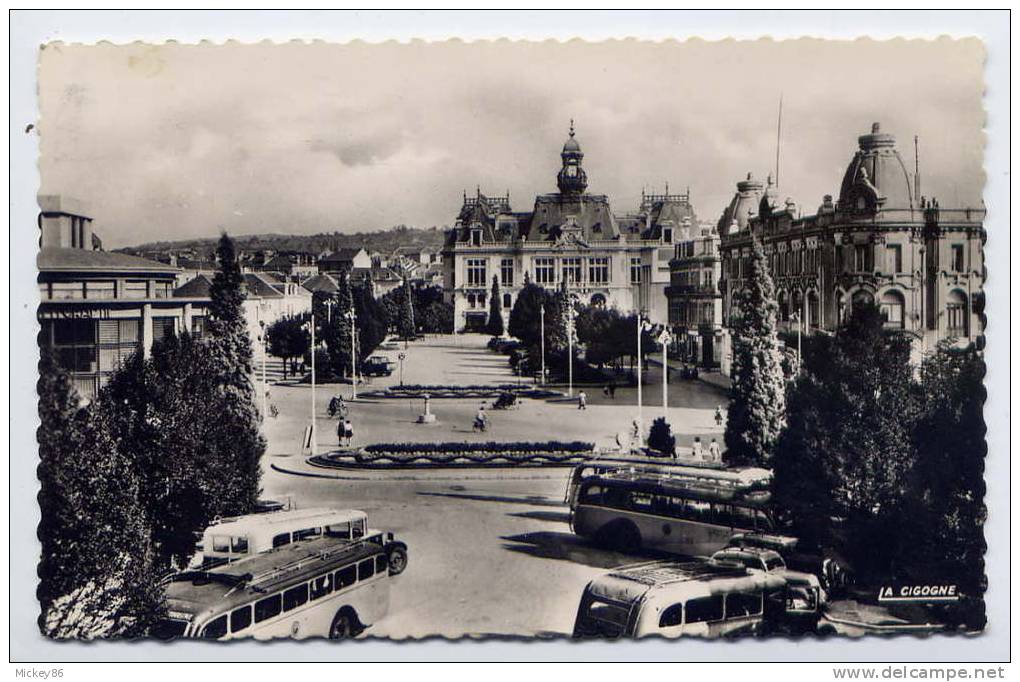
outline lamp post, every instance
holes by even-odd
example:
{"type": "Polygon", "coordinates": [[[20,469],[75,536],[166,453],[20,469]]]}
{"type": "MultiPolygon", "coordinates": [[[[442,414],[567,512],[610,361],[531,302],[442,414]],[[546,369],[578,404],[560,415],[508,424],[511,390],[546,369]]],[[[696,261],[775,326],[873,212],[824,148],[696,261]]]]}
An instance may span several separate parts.
{"type": "Polygon", "coordinates": [[[648,328],[648,324],[643,318],[643,313],[639,310],[636,320],[637,342],[637,390],[638,412],[638,424],[643,426],[643,406],[642,383],[642,334],[648,328]]]}
{"type": "Polygon", "coordinates": [[[352,400],[357,400],[357,382],[356,359],[356,314],[353,305],[345,316],[350,320],[351,326],[351,359],[352,365],[351,369],[352,391],[352,400]]]}
{"type": "Polygon", "coordinates": [[[316,440],[316,377],[315,362],[316,352],[315,329],[315,318],[314,311],[310,319],[311,335],[311,416],[310,439],[310,451],[312,456],[317,455],[316,440]]]}
{"type": "Polygon", "coordinates": [[[657,340],[662,346],[662,371],[663,369],[662,390],[663,417],[668,423],[668,345],[672,342],[673,338],[668,329],[664,327],[657,340]]]}
{"type": "Polygon", "coordinates": [[[545,353],[544,327],[545,307],[544,301],[540,308],[540,324],[541,352],[540,350],[541,358],[541,375],[540,377],[541,385],[545,385],[546,374],[545,353]]]}
{"type": "Polygon", "coordinates": [[[398,354],[399,368],[399,385],[403,387],[403,373],[404,361],[406,358],[406,354],[402,352],[398,354]]]}
{"type": "Polygon", "coordinates": [[[260,339],[262,346],[262,414],[264,420],[267,414],[267,395],[268,391],[267,382],[267,370],[266,366],[267,356],[267,339],[266,326],[264,321],[260,319],[258,323],[260,327],[260,339]]]}

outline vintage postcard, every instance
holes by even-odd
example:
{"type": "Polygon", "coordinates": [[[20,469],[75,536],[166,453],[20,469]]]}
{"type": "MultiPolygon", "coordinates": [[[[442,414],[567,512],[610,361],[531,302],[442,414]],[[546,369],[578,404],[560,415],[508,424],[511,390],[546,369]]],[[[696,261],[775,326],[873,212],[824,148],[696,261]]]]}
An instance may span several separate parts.
{"type": "Polygon", "coordinates": [[[985,629],[985,251],[1002,245],[985,228],[984,46],[978,39],[649,41],[180,44],[47,43],[39,49],[38,335],[39,630],[54,640],[416,639],[428,637],[593,640],[979,633],[985,629]]]}

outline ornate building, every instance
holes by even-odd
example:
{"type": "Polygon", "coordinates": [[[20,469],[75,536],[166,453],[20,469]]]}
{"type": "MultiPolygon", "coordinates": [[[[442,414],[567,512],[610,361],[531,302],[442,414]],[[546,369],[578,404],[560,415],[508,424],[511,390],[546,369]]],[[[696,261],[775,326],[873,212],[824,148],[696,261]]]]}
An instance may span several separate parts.
{"type": "Polygon", "coordinates": [[[569,137],[561,151],[562,166],[557,176],[558,192],[537,196],[531,212],[514,212],[508,196],[488,197],[478,191],[474,197],[465,196],[454,228],[447,233],[442,256],[446,292],[455,309],[455,327],[458,331],[479,329],[485,324],[493,275],[499,278],[503,310],[511,309],[526,279],[550,289],[563,283],[585,303],[615,307],[625,311],[642,310],[654,321],[663,322],[667,319],[665,289],[669,281],[669,263],[675,242],[684,236],[697,219],[687,193],[654,195],[643,194],[638,212],[615,216],[605,195],[588,194],[588,177],[582,165],[584,156],[571,123],[569,137]]]}
{"type": "Polygon", "coordinates": [[[983,326],[983,208],[940,208],[938,200],[921,198],[919,173],[912,178],[895,147],[895,138],[874,124],[870,133],[858,137],[859,147],[847,167],[836,202],[828,194],[814,215],[801,217],[792,199],[781,200],[770,177],[765,185],[750,178],[738,183],[737,192],[718,224],[721,237],[723,319],[731,319],[734,295],[743,288],[749,269],[752,238],[761,239],[776,286],[781,328],[789,332],[834,331],[847,316],[853,302],[876,302],[885,314],[887,327],[903,330],[914,338],[915,360],[943,340],[952,339],[961,344],[980,342],[983,326]]]}
{"type": "Polygon", "coordinates": [[[670,262],[670,285],[666,291],[669,307],[668,322],[673,331],[677,350],[686,361],[708,368],[719,367],[723,361],[728,338],[722,324],[722,294],[719,287],[721,278],[720,238],[715,226],[700,225],[689,238],[676,244],[674,258],[670,262]]]}

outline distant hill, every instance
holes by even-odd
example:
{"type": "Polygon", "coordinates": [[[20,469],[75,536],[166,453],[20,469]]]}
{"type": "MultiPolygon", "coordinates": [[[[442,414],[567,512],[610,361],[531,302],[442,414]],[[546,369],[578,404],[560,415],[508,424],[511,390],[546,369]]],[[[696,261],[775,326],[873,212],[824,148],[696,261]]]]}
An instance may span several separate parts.
{"type": "MultiPolygon", "coordinates": [[[[399,246],[440,248],[443,243],[444,229],[436,227],[426,229],[403,226],[397,226],[388,230],[371,232],[345,233],[338,232],[309,235],[278,234],[240,235],[231,235],[238,249],[247,250],[270,249],[276,251],[291,251],[317,253],[328,250],[333,251],[344,248],[363,248],[370,252],[374,251],[389,253],[399,246]]],[[[219,237],[195,239],[151,242],[131,247],[120,248],[116,251],[135,254],[142,252],[166,252],[193,249],[200,253],[212,254],[219,237]]]]}

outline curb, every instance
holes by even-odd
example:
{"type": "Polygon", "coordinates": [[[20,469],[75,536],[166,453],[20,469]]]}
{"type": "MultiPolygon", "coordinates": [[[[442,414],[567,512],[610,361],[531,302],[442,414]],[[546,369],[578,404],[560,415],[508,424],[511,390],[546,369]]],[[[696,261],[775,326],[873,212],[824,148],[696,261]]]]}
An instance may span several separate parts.
{"type": "MultiPolygon", "coordinates": [[[[352,481],[386,481],[395,482],[418,481],[424,482],[433,481],[516,480],[557,480],[565,477],[563,470],[568,467],[555,467],[561,471],[545,475],[513,476],[501,475],[472,475],[468,470],[461,474],[442,475],[438,470],[439,475],[431,476],[418,476],[395,472],[391,475],[378,475],[346,476],[339,474],[329,474],[285,468],[275,463],[270,463],[270,468],[277,472],[290,475],[331,480],[352,481]]],[[[494,472],[494,470],[475,468],[473,472],[494,472]]],[[[549,470],[554,467],[545,467],[549,470]]]]}

